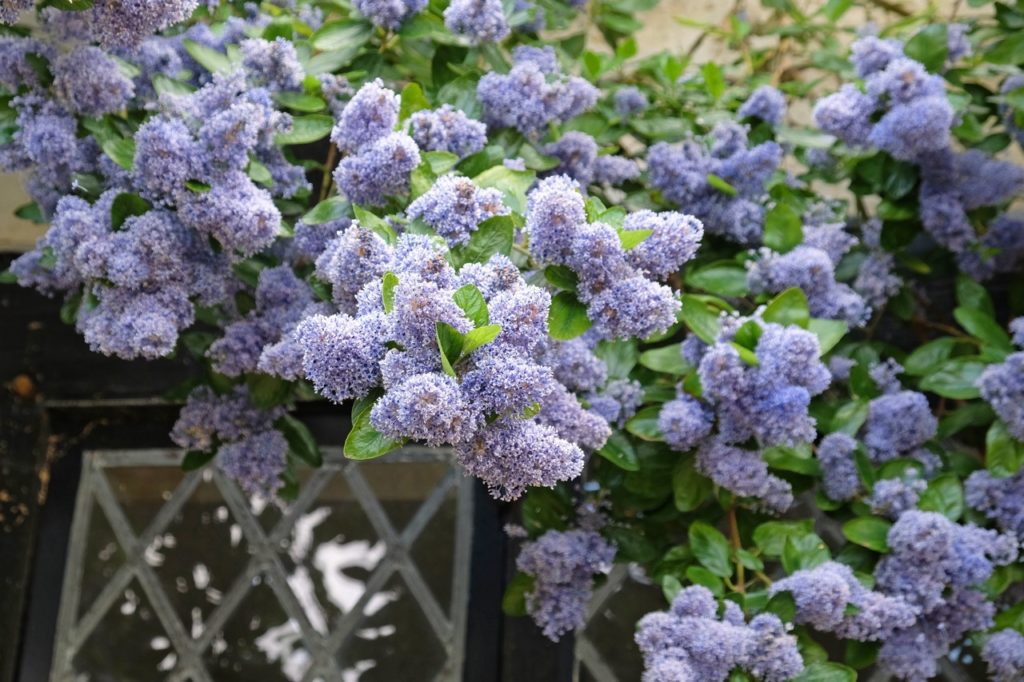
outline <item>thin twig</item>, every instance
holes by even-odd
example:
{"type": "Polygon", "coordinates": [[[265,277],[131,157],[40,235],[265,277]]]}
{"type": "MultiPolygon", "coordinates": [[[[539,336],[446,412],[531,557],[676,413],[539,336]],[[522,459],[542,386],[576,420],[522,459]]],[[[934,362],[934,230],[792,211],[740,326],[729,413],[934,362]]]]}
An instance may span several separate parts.
{"type": "MultiPolygon", "coordinates": [[[[728,509],[728,518],[731,543],[734,551],[742,548],[735,508],[735,504],[728,509]]],[[[737,553],[735,560],[737,571],[737,580],[736,591],[740,593],[745,593],[745,569],[737,553]]]]}
{"type": "Polygon", "coordinates": [[[321,183],[319,201],[325,200],[332,184],[332,173],[334,164],[336,159],[337,147],[331,142],[323,168],[323,177],[321,183]]]}

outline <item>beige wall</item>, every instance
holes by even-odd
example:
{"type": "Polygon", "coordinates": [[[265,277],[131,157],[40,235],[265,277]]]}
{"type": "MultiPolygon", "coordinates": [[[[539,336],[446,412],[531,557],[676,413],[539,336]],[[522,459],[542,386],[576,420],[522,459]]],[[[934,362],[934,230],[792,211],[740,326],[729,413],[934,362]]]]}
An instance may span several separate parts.
{"type": "MultiPolygon", "coordinates": [[[[640,54],[645,55],[664,49],[688,51],[701,34],[699,29],[682,25],[674,19],[680,17],[715,24],[722,22],[731,14],[744,10],[754,22],[768,16],[757,0],[663,0],[658,7],[639,16],[646,26],[636,35],[640,54]]],[[[21,176],[14,174],[0,174],[0,250],[23,250],[31,246],[44,227],[13,217],[13,210],[28,201],[23,189],[21,176]]],[[[892,19],[892,15],[869,2],[861,2],[859,7],[852,8],[843,18],[843,25],[854,27],[862,25],[870,19],[882,24],[892,19]]],[[[700,62],[716,59],[729,59],[728,51],[713,39],[705,39],[694,54],[695,61],[700,62]]],[[[893,4],[898,4],[913,12],[928,6],[926,0],[896,0],[893,4]]],[[[956,0],[941,0],[936,3],[940,16],[947,17],[956,0]]],[[[823,4],[824,0],[797,0],[798,4],[808,12],[823,4]]],[[[595,34],[594,45],[602,44],[600,37],[595,34]]],[[[971,11],[964,2],[962,11],[971,11]]]]}

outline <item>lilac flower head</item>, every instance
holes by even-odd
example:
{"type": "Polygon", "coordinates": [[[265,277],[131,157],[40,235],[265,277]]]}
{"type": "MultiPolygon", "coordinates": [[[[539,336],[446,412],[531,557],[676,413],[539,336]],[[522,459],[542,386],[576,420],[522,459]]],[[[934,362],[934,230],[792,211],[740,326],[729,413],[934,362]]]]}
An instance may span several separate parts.
{"type": "Polygon", "coordinates": [[[672,289],[638,275],[619,281],[595,296],[588,303],[588,314],[596,330],[610,338],[643,338],[665,331],[675,323],[681,304],[672,289]]]}
{"type": "Polygon", "coordinates": [[[880,480],[874,484],[871,497],[868,501],[873,513],[895,519],[908,510],[916,507],[920,495],[927,488],[927,482],[917,476],[916,471],[912,470],[905,477],[880,480]]]}
{"type": "Polygon", "coordinates": [[[872,133],[871,116],[879,106],[876,100],[860,91],[853,85],[844,84],[839,91],[818,101],[814,108],[813,115],[815,122],[824,132],[834,135],[848,145],[858,147],[867,145],[872,133]]]}
{"type": "Polygon", "coordinates": [[[916,449],[936,435],[938,425],[924,394],[913,391],[901,391],[880,396],[871,401],[863,437],[863,441],[872,460],[877,463],[884,462],[916,449]]]}
{"type": "Polygon", "coordinates": [[[854,459],[854,454],[857,444],[855,440],[846,434],[837,432],[830,434],[823,438],[817,449],[817,456],[822,468],[824,489],[829,498],[838,501],[847,501],[855,497],[860,490],[860,482],[854,459]]]}
{"type": "Polygon", "coordinates": [[[502,330],[494,344],[500,347],[510,347],[531,357],[535,350],[546,341],[548,333],[548,316],[551,303],[551,296],[546,290],[533,286],[521,286],[509,291],[502,291],[494,295],[488,302],[491,323],[501,325],[502,330]]]}
{"type": "Polygon", "coordinates": [[[355,5],[356,9],[376,26],[396,31],[406,20],[419,13],[427,6],[427,0],[356,0],[355,5]]]}
{"type": "Polygon", "coordinates": [[[466,37],[471,44],[498,43],[510,34],[510,29],[501,4],[500,0],[453,0],[443,12],[445,25],[452,33],[466,37]]]}
{"type": "Polygon", "coordinates": [[[967,504],[995,522],[1000,529],[1007,533],[1014,534],[1024,543],[1024,469],[1007,478],[996,478],[986,470],[982,469],[971,474],[965,482],[964,490],[967,504]]]}
{"type": "Polygon", "coordinates": [[[1017,631],[1010,628],[1006,628],[992,635],[985,644],[982,653],[982,657],[988,667],[989,679],[995,682],[1013,682],[1024,676],[1024,635],[1017,631]]]}
{"type": "Polygon", "coordinates": [[[674,400],[667,402],[662,406],[658,420],[659,430],[671,448],[680,451],[687,451],[697,446],[709,436],[713,427],[713,413],[705,406],[695,399],[684,394],[674,400]]]}
{"type": "Polygon", "coordinates": [[[136,151],[133,168],[133,178],[143,195],[152,200],[163,203],[174,203],[186,191],[185,182],[201,175],[199,149],[186,124],[181,119],[158,116],[146,122],[135,134],[136,151]]]}
{"type": "Polygon", "coordinates": [[[953,122],[953,110],[945,96],[925,96],[904,104],[896,104],[879,120],[869,135],[869,141],[874,145],[888,152],[894,157],[901,160],[913,161],[934,148],[948,146],[949,130],[953,122]]]}
{"type": "Polygon", "coordinates": [[[339,232],[328,242],[316,261],[316,274],[323,281],[332,285],[332,296],[335,303],[344,312],[351,313],[355,311],[356,294],[369,282],[380,278],[387,270],[393,256],[393,250],[382,238],[372,231],[363,227],[356,221],[352,221],[345,229],[339,232]]]}
{"type": "Polygon", "coordinates": [[[0,23],[11,24],[17,22],[19,13],[24,10],[31,9],[34,5],[34,0],[3,0],[0,4],[0,23]]]}
{"type": "Polygon", "coordinates": [[[455,456],[466,472],[482,480],[496,499],[508,501],[517,499],[531,486],[551,487],[560,482],[574,479],[581,473],[585,457],[580,447],[561,437],[554,427],[530,420],[504,418],[487,425],[475,432],[470,439],[455,446],[455,456]]]}
{"type": "Polygon", "coordinates": [[[616,91],[614,98],[614,106],[616,111],[620,117],[626,118],[642,112],[648,108],[649,104],[648,98],[640,89],[633,86],[627,86],[616,91]]]}
{"type": "Polygon", "coordinates": [[[495,216],[508,214],[509,210],[503,203],[501,191],[493,188],[483,189],[476,186],[473,181],[465,177],[448,174],[438,179],[431,188],[408,206],[407,214],[410,219],[420,218],[447,241],[451,247],[467,243],[482,222],[495,216]]]}
{"type": "Polygon", "coordinates": [[[989,365],[978,379],[977,384],[982,396],[992,407],[998,416],[1002,419],[1011,435],[1018,440],[1024,441],[1024,378],[1024,352],[1017,352],[1008,356],[1003,363],[989,365]]]}
{"type": "Polygon", "coordinates": [[[550,342],[542,361],[553,369],[555,378],[571,391],[584,392],[594,390],[605,383],[607,375],[607,369],[603,360],[594,354],[582,337],[568,341],[550,342]]]}
{"type": "Polygon", "coordinates": [[[385,203],[386,197],[402,194],[408,191],[411,173],[419,164],[421,158],[414,140],[404,133],[391,133],[381,138],[358,154],[349,156],[342,160],[334,172],[334,179],[340,190],[352,201],[359,204],[377,206],[385,203]]]}
{"type": "Polygon", "coordinates": [[[903,57],[903,45],[900,41],[892,39],[883,39],[873,36],[867,36],[855,41],[851,47],[851,59],[857,71],[859,77],[864,78],[883,70],[894,60],[903,57]]]}
{"type": "Polygon", "coordinates": [[[303,320],[296,329],[298,344],[302,348],[304,373],[313,384],[318,393],[336,402],[363,397],[380,382],[380,370],[377,363],[384,357],[385,349],[380,330],[383,321],[379,315],[369,315],[354,319],[345,315],[314,315],[303,320]]]}
{"type": "Polygon", "coordinates": [[[623,428],[627,420],[632,417],[643,403],[644,396],[643,387],[638,381],[626,379],[618,379],[611,382],[599,393],[595,393],[588,396],[591,411],[601,416],[606,422],[619,428],[623,428]]]}
{"type": "Polygon", "coordinates": [[[482,123],[469,117],[462,111],[445,104],[438,109],[417,111],[410,117],[413,139],[422,150],[431,151],[445,151],[453,153],[462,158],[482,150],[487,143],[486,126],[482,123]]]}
{"type": "Polygon", "coordinates": [[[592,592],[594,575],[609,573],[617,548],[595,532],[582,530],[557,531],[549,530],[533,542],[524,543],[516,562],[517,568],[534,579],[532,591],[527,594],[527,609],[549,639],[556,641],[563,635],[583,626],[586,618],[586,607],[592,592]]]}
{"type": "Polygon", "coordinates": [[[129,47],[137,44],[150,35],[187,19],[198,4],[198,0],[97,0],[92,9],[87,10],[94,37],[105,46],[129,47]]]}
{"type": "Polygon", "coordinates": [[[741,106],[737,112],[738,118],[757,118],[773,126],[779,125],[785,116],[786,104],[783,94],[773,86],[765,85],[757,88],[741,106]]]}
{"type": "Polygon", "coordinates": [[[209,451],[218,443],[236,442],[271,429],[273,422],[283,414],[283,410],[279,408],[268,410],[260,409],[254,404],[246,387],[235,387],[230,394],[217,395],[208,387],[203,386],[192,390],[170,434],[172,441],[180,447],[193,450],[209,451]]]}
{"type": "Polygon", "coordinates": [[[551,171],[551,174],[559,174],[566,175],[574,179],[583,187],[593,182],[594,170],[594,165],[597,158],[598,146],[593,137],[585,133],[574,131],[569,131],[556,141],[544,146],[544,153],[560,160],[560,165],[551,171]]]}
{"type": "Polygon", "coordinates": [[[281,216],[269,193],[255,185],[244,173],[235,171],[227,174],[207,192],[189,195],[179,210],[182,221],[197,231],[214,237],[224,248],[247,256],[256,253],[270,244],[277,234],[281,221],[281,216]]]}
{"type": "Polygon", "coordinates": [[[593,169],[593,182],[599,184],[620,185],[639,176],[641,171],[636,161],[622,156],[614,155],[600,155],[594,160],[593,169]]]}
{"type": "Polygon", "coordinates": [[[494,127],[514,127],[525,135],[536,137],[550,122],[565,122],[593,106],[598,99],[599,91],[586,80],[573,76],[566,76],[555,70],[549,70],[552,65],[546,58],[543,62],[535,61],[535,53],[514,52],[515,62],[509,74],[487,73],[478,82],[477,95],[483,106],[488,124],[494,127]]]}
{"type": "Polygon", "coordinates": [[[99,48],[90,46],[81,46],[59,57],[53,65],[55,90],[62,101],[73,111],[80,114],[96,117],[122,109],[134,94],[134,86],[130,78],[123,73],[116,60],[99,48]]]}
{"type": "Polygon", "coordinates": [[[529,194],[525,228],[530,237],[530,251],[543,262],[564,263],[577,228],[587,223],[583,198],[576,183],[567,176],[554,176],[541,180],[529,194]]]}
{"type": "Polygon", "coordinates": [[[395,439],[411,439],[424,441],[429,445],[458,444],[469,440],[482,424],[483,417],[480,406],[469,401],[454,378],[442,373],[429,373],[412,376],[400,385],[387,392],[373,407],[371,413],[371,422],[378,431],[395,439]]]}
{"type": "Polygon", "coordinates": [[[732,492],[740,497],[753,498],[758,506],[775,513],[783,513],[792,505],[793,496],[790,484],[782,479],[769,473],[767,465],[757,452],[743,449],[726,444],[719,439],[706,440],[697,452],[696,465],[697,471],[711,479],[715,484],[732,492]]]}
{"type": "Polygon", "coordinates": [[[331,141],[335,143],[341,151],[357,152],[369,147],[392,132],[398,122],[399,98],[393,91],[384,87],[381,79],[376,79],[363,85],[344,107],[331,133],[331,141]]]}
{"type": "Polygon", "coordinates": [[[282,36],[272,41],[257,39],[250,39],[241,41],[242,65],[250,82],[267,88],[272,91],[300,90],[305,75],[294,46],[282,36]]]}
{"type": "Polygon", "coordinates": [[[247,493],[253,495],[271,494],[282,486],[281,476],[285,469],[288,444],[283,435],[275,430],[255,434],[243,440],[224,445],[219,449],[217,465],[247,493]]]}
{"type": "Polygon", "coordinates": [[[866,82],[868,94],[877,99],[887,99],[892,105],[907,104],[924,97],[944,97],[944,85],[941,77],[929,74],[920,63],[908,58],[900,57],[889,62],[884,69],[868,77],[866,82]]]}
{"type": "Polygon", "coordinates": [[[651,230],[652,234],[627,252],[626,257],[630,263],[652,277],[661,280],[680,270],[683,265],[695,256],[704,234],[703,225],[695,217],[677,212],[655,212],[644,210],[626,215],[624,230],[651,230]]]}

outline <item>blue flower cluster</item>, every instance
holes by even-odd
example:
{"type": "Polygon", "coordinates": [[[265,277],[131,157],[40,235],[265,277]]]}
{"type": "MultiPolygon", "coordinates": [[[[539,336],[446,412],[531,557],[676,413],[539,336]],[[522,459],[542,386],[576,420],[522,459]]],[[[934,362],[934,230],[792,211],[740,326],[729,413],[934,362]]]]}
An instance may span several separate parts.
{"type": "Polygon", "coordinates": [[[992,635],[985,644],[982,653],[982,657],[988,668],[990,679],[994,682],[1013,682],[1024,677],[1024,634],[1012,629],[1006,628],[992,635]]]}
{"type": "Polygon", "coordinates": [[[462,158],[478,152],[483,149],[487,142],[486,125],[469,117],[465,113],[446,104],[435,110],[422,110],[414,113],[410,118],[413,139],[420,148],[427,151],[443,151],[453,153],[462,158]]]}
{"type": "Polygon", "coordinates": [[[937,463],[937,457],[922,446],[937,434],[938,422],[931,410],[926,396],[920,392],[905,390],[886,394],[873,399],[869,404],[868,416],[863,428],[862,439],[871,460],[876,463],[882,463],[900,457],[908,457],[920,460],[930,471],[937,463]]]}
{"type": "Polygon", "coordinates": [[[964,485],[965,499],[968,506],[981,512],[1006,533],[1013,533],[1024,544],[1024,469],[1007,478],[996,478],[986,470],[979,470],[969,475],[964,485]]]}
{"type": "Polygon", "coordinates": [[[888,533],[889,554],[885,555],[875,569],[876,590],[902,600],[914,609],[916,620],[911,626],[899,628],[886,638],[879,653],[878,661],[883,668],[903,680],[924,680],[937,674],[936,661],[968,632],[988,629],[992,625],[994,606],[978,588],[991,577],[996,567],[1014,562],[1017,556],[1017,541],[1012,537],[969,525],[957,525],[939,513],[912,511],[903,513],[888,533]]]}
{"type": "Polygon", "coordinates": [[[274,422],[285,413],[281,408],[266,410],[255,407],[245,387],[236,387],[230,394],[218,395],[208,388],[202,387],[192,392],[171,432],[171,438],[177,445],[188,450],[206,452],[217,451],[217,465],[247,493],[257,495],[271,495],[282,486],[281,476],[286,466],[288,445],[284,436],[274,428],[274,422]]]}
{"type": "Polygon", "coordinates": [[[449,246],[457,246],[467,243],[480,224],[490,218],[509,214],[509,209],[504,205],[502,192],[496,188],[480,189],[470,179],[452,174],[448,174],[438,179],[432,187],[408,206],[406,213],[410,219],[421,219],[448,242],[449,246]]]}
{"type": "Polygon", "coordinates": [[[349,154],[338,164],[332,176],[341,192],[354,203],[376,206],[383,205],[389,196],[401,195],[408,191],[411,172],[421,163],[419,149],[414,139],[404,132],[393,132],[398,119],[399,104],[397,95],[377,79],[364,85],[344,107],[332,132],[331,139],[341,151],[349,154]]]}
{"type": "Polygon", "coordinates": [[[445,25],[453,34],[466,37],[471,44],[492,43],[499,42],[509,35],[511,31],[500,0],[453,0],[443,12],[445,25]]]}
{"type": "Polygon", "coordinates": [[[486,264],[469,264],[457,273],[448,263],[444,244],[424,235],[405,234],[392,246],[354,221],[329,244],[316,263],[321,278],[333,284],[335,301],[352,314],[318,315],[304,318],[293,332],[304,372],[319,393],[336,401],[363,397],[379,385],[386,391],[369,413],[375,429],[398,442],[408,439],[453,446],[462,467],[488,484],[496,498],[515,499],[530,485],[549,485],[578,476],[584,462],[581,447],[600,448],[611,431],[602,418],[586,411],[568,389],[555,379],[547,336],[549,293],[525,283],[516,266],[503,256],[495,256],[486,264]],[[442,360],[441,328],[468,339],[488,331],[477,315],[473,321],[459,303],[466,296],[485,305],[488,325],[498,325],[496,338],[470,352],[442,360]]]}
{"type": "Polygon", "coordinates": [[[787,577],[771,584],[770,593],[788,592],[793,596],[796,608],[796,622],[809,625],[820,632],[832,632],[842,638],[860,641],[885,641],[897,630],[910,627],[915,623],[915,609],[901,599],[868,589],[858,578],[849,566],[833,561],[829,561],[810,569],[799,570],[787,577]]]}
{"type": "Polygon", "coordinates": [[[560,165],[551,171],[550,175],[566,174],[584,187],[593,183],[617,185],[635,178],[641,173],[635,161],[621,156],[613,155],[598,155],[599,149],[596,140],[588,134],[576,131],[569,131],[557,140],[544,147],[544,153],[560,160],[560,165]]]}
{"type": "Polygon", "coordinates": [[[515,128],[525,135],[536,137],[552,122],[565,122],[592,107],[599,99],[599,91],[585,79],[563,74],[551,47],[540,48],[520,46],[513,50],[513,66],[506,75],[491,71],[480,78],[477,88],[477,97],[483,105],[487,125],[497,128],[515,128]]]}
{"type": "Polygon", "coordinates": [[[630,250],[625,249],[619,231],[605,223],[588,223],[583,197],[574,181],[562,174],[543,179],[529,194],[526,221],[529,252],[542,265],[568,266],[579,277],[578,296],[587,307],[588,315],[598,333],[607,338],[646,337],[673,325],[681,305],[673,291],[650,278],[663,279],[680,268],[695,252],[703,233],[699,222],[681,214],[657,214],[647,211],[627,217],[624,230],[651,229],[648,239],[656,245],[643,250],[643,243],[630,250]]]}
{"type": "Polygon", "coordinates": [[[516,567],[534,580],[526,599],[527,610],[549,639],[556,641],[563,635],[583,626],[586,621],[586,611],[593,587],[594,576],[609,573],[616,553],[616,548],[595,531],[586,529],[574,529],[565,531],[549,530],[535,540],[524,543],[516,562],[516,567]]]}
{"type": "Polygon", "coordinates": [[[665,198],[699,218],[710,233],[724,237],[743,245],[755,245],[760,242],[763,229],[764,209],[762,202],[766,183],[782,160],[782,147],[771,141],[748,147],[747,129],[734,122],[719,123],[712,131],[710,142],[693,138],[676,144],[660,142],[650,148],[647,159],[651,184],[659,190],[665,198]],[[734,191],[724,191],[709,182],[709,175],[716,176],[730,185],[734,191]]]}
{"type": "Polygon", "coordinates": [[[871,497],[867,500],[872,512],[877,515],[896,519],[905,512],[916,507],[920,496],[927,487],[927,482],[919,476],[916,470],[910,469],[903,477],[878,480],[873,487],[871,497]]]}
{"type": "Polygon", "coordinates": [[[784,95],[775,87],[768,85],[764,85],[756,89],[737,111],[737,116],[742,119],[758,119],[767,123],[772,126],[778,126],[782,121],[786,112],[786,104],[784,95]]]}
{"type": "Polygon", "coordinates": [[[678,682],[682,680],[699,680],[703,682],[724,682],[735,668],[762,682],[783,682],[799,675],[805,669],[795,638],[775,614],[766,613],[756,616],[747,623],[743,611],[735,602],[725,601],[725,611],[719,618],[717,601],[711,592],[703,586],[690,586],[679,592],[668,611],[647,614],[639,623],[635,639],[644,657],[645,667],[643,682],[678,682]]]}
{"type": "Polygon", "coordinates": [[[1014,438],[1024,441],[1024,352],[1017,352],[1009,355],[1002,363],[989,365],[978,379],[977,384],[982,396],[1005,424],[1007,429],[1014,438]]]}
{"type": "Polygon", "coordinates": [[[355,0],[354,5],[358,11],[376,26],[391,30],[397,30],[406,21],[425,9],[427,5],[427,0],[355,0]]]}
{"type": "Polygon", "coordinates": [[[824,490],[828,497],[837,501],[850,501],[862,490],[854,458],[854,453],[857,447],[857,441],[849,435],[842,433],[832,433],[824,437],[817,448],[817,457],[822,469],[824,490]]]}

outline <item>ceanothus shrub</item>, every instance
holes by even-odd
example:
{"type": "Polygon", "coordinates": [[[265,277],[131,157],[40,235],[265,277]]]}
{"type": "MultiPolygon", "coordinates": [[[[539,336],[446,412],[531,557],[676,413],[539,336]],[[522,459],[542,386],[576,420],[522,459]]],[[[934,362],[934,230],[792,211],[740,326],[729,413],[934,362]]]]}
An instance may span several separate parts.
{"type": "Polygon", "coordinates": [[[64,314],[94,351],[134,361],[191,353],[203,365],[171,434],[189,468],[216,465],[248,494],[279,502],[297,494],[298,469],[321,462],[313,436],[291,413],[297,400],[318,396],[352,417],[344,455],[369,460],[412,442],[450,449],[454,462],[502,502],[525,501],[523,526],[509,529],[520,547],[504,603],[557,640],[584,626],[594,588],[616,561],[664,592],[667,606],[640,619],[635,636],[646,682],[848,680],[879,674],[914,682],[957,668],[970,679],[1024,680],[1021,542],[1024,534],[1024,216],[1015,205],[1024,191],[1024,172],[1004,150],[1024,142],[1024,78],[1018,33],[1024,11],[1003,1],[974,8],[964,23],[937,23],[933,12],[839,40],[846,3],[831,3],[810,15],[776,2],[766,25],[736,13],[729,28],[715,30],[740,56],[700,65],[673,49],[640,57],[632,1],[357,0],[353,3],[117,0],[42,4],[30,29],[31,0],[0,0],[0,166],[24,173],[31,201],[18,215],[49,225],[34,249],[15,260],[3,278],[64,299],[64,314]],[[579,33],[581,11],[601,30],[579,33]],[[586,45],[599,32],[610,51],[586,45]]]}

